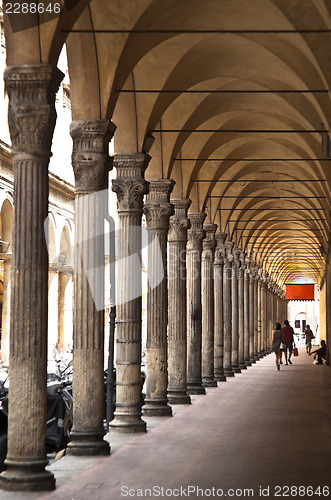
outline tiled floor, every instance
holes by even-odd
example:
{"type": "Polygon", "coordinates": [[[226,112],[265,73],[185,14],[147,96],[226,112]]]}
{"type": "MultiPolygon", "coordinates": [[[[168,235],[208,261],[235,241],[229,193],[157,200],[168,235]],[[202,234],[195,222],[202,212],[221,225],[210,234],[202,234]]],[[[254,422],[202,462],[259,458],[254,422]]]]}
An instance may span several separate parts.
{"type": "Polygon", "coordinates": [[[118,500],[122,498],[218,498],[222,495],[235,498],[273,498],[288,497],[321,499],[328,496],[326,487],[331,488],[330,464],[331,460],[331,374],[330,367],[313,365],[312,361],[302,349],[298,358],[294,358],[293,366],[282,366],[280,372],[276,370],[273,355],[267,356],[247,370],[215,388],[208,390],[207,396],[198,396],[189,407],[178,408],[174,417],[161,419],[163,423],[155,424],[155,419],[150,419],[148,425],[153,428],[147,433],[136,437],[128,436],[108,435],[113,449],[112,456],[100,459],[77,459],[66,457],[51,466],[57,479],[58,487],[55,492],[43,494],[19,494],[0,492],[0,500],[36,499],[87,500],[118,500]],[[82,473],[78,471],[86,466],[90,467],[82,473]]]}

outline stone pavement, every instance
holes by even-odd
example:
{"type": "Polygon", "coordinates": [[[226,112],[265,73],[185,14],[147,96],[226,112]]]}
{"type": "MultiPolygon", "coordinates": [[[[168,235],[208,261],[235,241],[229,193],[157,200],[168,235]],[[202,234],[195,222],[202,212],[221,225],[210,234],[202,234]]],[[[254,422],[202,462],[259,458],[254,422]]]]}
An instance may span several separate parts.
{"type": "Polygon", "coordinates": [[[57,490],[51,493],[8,493],[0,491],[0,500],[56,500],[119,500],[123,498],[204,498],[231,497],[270,498],[289,497],[321,499],[329,496],[326,487],[331,488],[330,466],[331,460],[331,424],[330,420],[331,376],[330,367],[312,365],[312,359],[301,348],[299,358],[294,358],[292,366],[282,366],[279,372],[275,368],[273,355],[268,356],[243,372],[214,389],[208,389],[207,396],[197,396],[191,406],[178,408],[175,416],[148,420],[149,433],[134,436],[109,434],[113,454],[109,457],[98,459],[65,457],[50,466],[57,480],[57,490]]]}

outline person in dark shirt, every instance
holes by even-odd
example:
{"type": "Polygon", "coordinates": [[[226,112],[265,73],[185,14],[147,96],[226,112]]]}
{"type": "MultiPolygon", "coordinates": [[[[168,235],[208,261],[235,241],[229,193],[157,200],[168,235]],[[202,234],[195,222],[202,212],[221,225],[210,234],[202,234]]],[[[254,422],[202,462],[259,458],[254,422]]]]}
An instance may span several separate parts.
{"type": "Polygon", "coordinates": [[[326,360],[326,356],[327,348],[325,340],[322,340],[321,343],[321,347],[318,349],[310,353],[309,355],[314,354],[315,354],[314,358],[315,360],[317,356],[318,363],[317,361],[317,364],[323,364],[323,359],[326,360]]]}
{"type": "Polygon", "coordinates": [[[284,325],[282,328],[283,335],[285,346],[286,344],[285,357],[286,365],[290,364],[291,366],[292,364],[291,358],[293,351],[294,335],[294,331],[292,327],[289,324],[288,320],[284,320],[284,325]]]}

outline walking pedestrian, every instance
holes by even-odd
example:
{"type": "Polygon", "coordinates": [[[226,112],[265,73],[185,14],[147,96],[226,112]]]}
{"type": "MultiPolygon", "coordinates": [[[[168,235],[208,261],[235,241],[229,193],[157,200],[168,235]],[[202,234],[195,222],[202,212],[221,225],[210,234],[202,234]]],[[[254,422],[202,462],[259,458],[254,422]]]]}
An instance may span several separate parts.
{"type": "Polygon", "coordinates": [[[306,351],[309,355],[311,353],[312,339],[314,339],[315,338],[313,333],[309,325],[306,325],[305,332],[306,347],[306,351]]]}
{"type": "Polygon", "coordinates": [[[281,358],[282,356],[281,343],[284,343],[284,341],[282,329],[281,325],[278,321],[276,324],[276,328],[273,333],[272,351],[275,352],[275,358],[276,366],[277,370],[280,370],[281,358]]]}
{"type": "Polygon", "coordinates": [[[292,327],[290,325],[288,320],[284,320],[284,325],[282,328],[283,335],[285,346],[286,344],[285,357],[286,365],[290,364],[291,366],[292,364],[291,358],[293,351],[294,335],[294,331],[292,327]]]}

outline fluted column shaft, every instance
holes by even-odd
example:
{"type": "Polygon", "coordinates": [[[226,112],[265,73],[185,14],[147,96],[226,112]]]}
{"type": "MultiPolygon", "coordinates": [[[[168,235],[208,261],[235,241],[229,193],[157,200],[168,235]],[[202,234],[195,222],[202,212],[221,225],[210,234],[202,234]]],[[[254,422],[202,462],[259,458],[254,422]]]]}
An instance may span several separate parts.
{"type": "Polygon", "coordinates": [[[246,256],[246,252],[241,252],[240,257],[240,263],[238,281],[238,320],[239,342],[239,369],[247,369],[245,361],[245,336],[248,334],[245,331],[245,320],[244,287],[244,279],[246,268],[245,260],[246,256]]]}
{"type": "Polygon", "coordinates": [[[202,241],[205,236],[203,225],[206,215],[203,211],[200,213],[189,213],[189,219],[191,226],[188,231],[187,258],[187,333],[188,339],[187,378],[188,394],[205,394],[205,390],[202,386],[201,370],[202,350],[202,317],[201,294],[201,263],[202,241]]]}
{"type": "Polygon", "coordinates": [[[251,363],[254,363],[256,360],[254,356],[254,348],[255,344],[254,333],[254,318],[257,314],[257,310],[255,308],[254,291],[255,275],[255,271],[252,267],[250,271],[249,288],[249,323],[250,337],[249,354],[251,363]]]}
{"type": "Polygon", "coordinates": [[[173,207],[170,203],[170,197],[174,184],[173,180],[165,179],[149,180],[149,193],[146,198],[143,211],[146,218],[148,235],[148,266],[147,313],[147,330],[146,357],[147,371],[145,404],[142,409],[145,416],[163,416],[172,414],[171,408],[167,403],[167,386],[168,382],[167,363],[167,340],[168,306],[167,269],[167,237],[170,216],[173,215],[173,207]]]}
{"type": "Polygon", "coordinates": [[[274,284],[270,283],[269,290],[269,299],[270,309],[268,326],[268,330],[267,335],[268,335],[267,340],[267,347],[268,353],[270,352],[271,342],[271,332],[273,331],[273,327],[274,307],[274,301],[273,290],[272,291],[273,285],[274,284]]]}
{"type": "Polygon", "coordinates": [[[205,224],[203,227],[207,237],[203,240],[202,263],[201,275],[202,283],[202,370],[202,383],[203,387],[216,387],[217,383],[214,377],[214,254],[216,246],[215,233],[218,226],[214,224],[205,224]]]}
{"type": "Polygon", "coordinates": [[[239,321],[238,298],[238,277],[240,264],[239,259],[241,253],[241,249],[235,248],[233,251],[234,260],[232,266],[231,298],[232,316],[232,344],[231,363],[232,369],[234,373],[240,373],[239,362],[239,321]]]}
{"type": "Polygon", "coordinates": [[[267,277],[265,271],[263,272],[262,285],[261,305],[262,319],[262,342],[261,340],[262,354],[264,355],[266,352],[266,347],[267,325],[267,309],[268,305],[267,300],[267,277]]]}
{"type": "Polygon", "coordinates": [[[250,283],[250,265],[251,261],[250,257],[247,257],[245,262],[246,264],[246,268],[244,272],[244,357],[246,366],[251,366],[250,357],[250,283]]]}
{"type": "Polygon", "coordinates": [[[255,275],[254,286],[254,308],[255,312],[254,319],[254,359],[257,360],[259,359],[258,343],[259,341],[259,320],[260,316],[259,312],[259,304],[258,283],[258,274],[256,271],[255,275]]]}
{"type": "Polygon", "coordinates": [[[44,224],[48,214],[48,165],[51,152],[51,144],[56,118],[55,105],[55,95],[63,74],[52,65],[45,64],[8,66],[4,74],[9,101],[9,109],[8,118],[11,138],[14,176],[14,203],[12,275],[10,324],[10,350],[9,371],[10,383],[9,406],[7,470],[1,474],[0,488],[20,491],[53,489],[55,485],[53,474],[44,470],[47,463],[45,446],[46,424],[47,323],[48,301],[48,256],[45,235],[44,224]]]}
{"type": "Polygon", "coordinates": [[[260,273],[257,274],[258,292],[258,321],[259,325],[258,330],[258,348],[257,350],[259,358],[262,357],[262,282],[260,278],[260,273]]]}
{"type": "Polygon", "coordinates": [[[187,309],[186,300],[187,302],[186,284],[186,255],[187,231],[190,227],[190,223],[187,216],[187,211],[191,203],[190,199],[172,199],[171,202],[174,207],[174,214],[170,219],[170,225],[168,234],[169,250],[169,260],[168,297],[169,301],[168,326],[168,400],[170,404],[190,404],[190,397],[187,393],[187,309]]]}
{"type": "Polygon", "coordinates": [[[107,198],[108,174],[111,164],[108,154],[108,145],[116,127],[107,120],[72,121],[70,131],[73,141],[72,161],[75,178],[75,234],[74,272],[73,355],[73,389],[74,399],[72,439],[68,448],[68,453],[74,455],[102,455],[109,454],[109,444],[103,438],[105,432],[103,427],[104,405],[104,383],[103,379],[104,357],[104,222],[107,212],[107,198]],[[86,366],[90,367],[87,375],[86,366]]]}
{"type": "Polygon", "coordinates": [[[232,377],[234,374],[231,364],[232,360],[232,270],[233,256],[231,251],[233,246],[233,242],[227,242],[225,245],[225,260],[224,265],[223,288],[223,301],[224,323],[224,355],[223,359],[224,373],[226,377],[232,377]]]}
{"type": "Polygon", "coordinates": [[[142,432],[146,431],[146,424],[141,418],[141,352],[142,270],[139,256],[141,251],[141,221],[144,195],[148,193],[148,184],[144,179],[144,174],[150,159],[148,155],[140,153],[124,154],[114,155],[114,165],[118,176],[112,183],[112,189],[117,195],[117,206],[119,223],[117,270],[116,327],[116,409],[114,415],[114,419],[110,424],[110,430],[123,433],[142,432]]]}
{"type": "Polygon", "coordinates": [[[223,278],[224,256],[224,242],[227,235],[224,233],[218,233],[215,235],[217,247],[215,251],[214,266],[214,376],[216,381],[226,381],[226,378],[224,374],[223,363],[224,335],[223,308],[223,278]]]}

